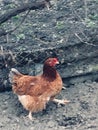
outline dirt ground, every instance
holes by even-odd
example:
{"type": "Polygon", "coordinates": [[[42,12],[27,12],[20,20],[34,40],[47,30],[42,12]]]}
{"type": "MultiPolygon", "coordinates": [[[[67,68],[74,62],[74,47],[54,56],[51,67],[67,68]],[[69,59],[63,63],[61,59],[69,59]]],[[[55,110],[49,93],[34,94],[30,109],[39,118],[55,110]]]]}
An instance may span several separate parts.
{"type": "MultiPolygon", "coordinates": [[[[0,37],[0,44],[6,53],[8,50],[14,56],[18,51],[25,52],[23,56],[20,52],[20,56],[15,60],[19,61],[19,65],[23,64],[26,68],[25,71],[31,69],[28,65],[34,63],[30,61],[34,60],[32,55],[24,56],[26,51],[30,51],[35,52],[35,50],[40,49],[41,52],[45,49],[54,48],[73,45],[72,46],[72,49],[66,50],[66,56],[61,49],[59,50],[60,54],[60,59],[64,57],[66,62],[72,60],[68,63],[76,62],[73,66],[77,68],[76,64],[78,64],[77,56],[79,55],[85,59],[86,56],[84,52],[88,55],[87,60],[88,65],[88,58],[92,52],[96,52],[96,56],[94,55],[94,61],[90,58],[89,58],[91,62],[97,65],[93,67],[98,70],[97,50],[98,46],[96,46],[96,50],[92,51],[92,47],[98,44],[98,14],[97,16],[98,8],[98,0],[90,0],[86,1],[76,0],[58,0],[53,6],[50,10],[45,9],[41,10],[31,11],[27,18],[18,29],[7,37],[6,36],[0,37]],[[73,46],[80,43],[87,43],[82,47],[84,51],[80,51],[77,47],[73,48],[73,46]],[[26,61],[29,56],[29,61],[26,67],[23,61],[26,61]],[[88,46],[86,51],[85,46],[88,46]],[[78,36],[74,34],[78,34],[79,38],[78,36]],[[67,58],[65,57],[70,56],[67,58]]],[[[0,130],[98,130],[98,83],[89,81],[82,83],[78,83],[74,85],[69,86],[58,95],[58,98],[61,99],[61,98],[70,100],[70,103],[65,105],[66,106],[61,106],[51,102],[47,104],[47,108],[44,111],[34,114],[33,113],[34,121],[31,121],[26,117],[28,113],[22,106],[18,100],[17,96],[12,93],[12,91],[8,91],[0,93],[0,130]]],[[[8,70],[4,69],[6,61],[5,56],[1,57],[0,64],[3,58],[3,61],[0,67],[0,87],[6,85],[8,88],[9,83],[7,83],[8,77],[8,70]]],[[[12,0],[1,0],[0,7],[0,13],[2,14],[7,11],[15,7],[19,4],[23,4],[22,1],[18,0],[16,2],[12,0]]],[[[0,27],[7,31],[12,29],[16,27],[18,22],[19,24],[22,19],[24,14],[13,17],[13,19],[4,24],[0,27]]],[[[61,71],[69,75],[69,70],[72,66],[70,63],[68,71],[61,71]]],[[[79,66],[82,66],[81,57],[79,61],[80,62],[79,66]]],[[[42,56],[46,58],[46,53],[42,56]]],[[[13,65],[18,68],[17,64],[13,65]]],[[[82,65],[86,65],[84,61],[82,65]]],[[[84,66],[83,68],[88,68],[84,66]]],[[[84,81],[86,80],[84,76],[84,81]]]]}
{"type": "Polygon", "coordinates": [[[70,86],[63,90],[62,91],[58,97],[59,98],[64,98],[62,99],[68,98],[66,99],[70,100],[70,103],[65,105],[66,106],[59,106],[51,102],[48,104],[46,110],[43,111],[35,114],[33,114],[34,119],[35,117],[34,121],[30,121],[26,116],[28,113],[27,111],[23,109],[16,96],[11,91],[7,92],[0,93],[0,130],[45,130],[98,130],[98,83],[89,81],[88,82],[77,84],[73,86],[73,85],[70,86]]]}

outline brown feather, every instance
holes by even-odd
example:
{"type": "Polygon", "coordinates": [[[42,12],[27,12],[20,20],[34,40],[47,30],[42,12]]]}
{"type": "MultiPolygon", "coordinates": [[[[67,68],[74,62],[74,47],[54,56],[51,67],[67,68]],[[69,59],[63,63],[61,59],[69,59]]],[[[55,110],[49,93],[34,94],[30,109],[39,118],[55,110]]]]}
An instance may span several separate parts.
{"type": "Polygon", "coordinates": [[[26,109],[33,112],[37,112],[42,110],[45,109],[46,105],[48,101],[53,99],[61,90],[63,85],[62,84],[62,80],[59,74],[54,67],[57,62],[55,58],[49,58],[49,59],[45,61],[43,69],[43,74],[38,76],[34,76],[24,75],[17,71],[18,70],[13,69],[14,72],[10,72],[15,74],[10,75],[10,79],[12,80],[12,87],[14,93],[18,95],[20,101],[24,107],[26,109]],[[11,78],[12,76],[12,79],[11,78]]]}

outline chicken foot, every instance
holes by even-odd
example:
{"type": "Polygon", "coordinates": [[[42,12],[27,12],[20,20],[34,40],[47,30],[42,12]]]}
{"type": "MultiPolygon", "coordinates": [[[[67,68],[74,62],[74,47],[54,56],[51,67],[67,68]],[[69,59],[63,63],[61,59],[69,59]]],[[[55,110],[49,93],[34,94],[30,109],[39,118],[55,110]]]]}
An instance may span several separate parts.
{"type": "Polygon", "coordinates": [[[56,103],[58,103],[58,105],[61,104],[62,105],[66,105],[64,104],[71,102],[68,100],[61,100],[54,98],[52,101],[56,103]]]}
{"type": "Polygon", "coordinates": [[[32,112],[30,111],[27,117],[32,121],[35,119],[32,117],[32,112]]]}

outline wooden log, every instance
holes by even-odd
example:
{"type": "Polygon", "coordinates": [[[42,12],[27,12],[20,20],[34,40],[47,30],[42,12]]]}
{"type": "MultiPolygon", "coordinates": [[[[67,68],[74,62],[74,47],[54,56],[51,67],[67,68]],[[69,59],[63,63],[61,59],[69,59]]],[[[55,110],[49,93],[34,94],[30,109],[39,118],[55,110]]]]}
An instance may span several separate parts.
{"type": "Polygon", "coordinates": [[[32,10],[41,9],[45,7],[46,7],[46,1],[45,0],[40,2],[35,2],[25,3],[22,5],[21,5],[18,7],[9,11],[4,14],[0,16],[0,24],[1,24],[8,20],[12,17],[17,15],[27,10],[32,10]]]}

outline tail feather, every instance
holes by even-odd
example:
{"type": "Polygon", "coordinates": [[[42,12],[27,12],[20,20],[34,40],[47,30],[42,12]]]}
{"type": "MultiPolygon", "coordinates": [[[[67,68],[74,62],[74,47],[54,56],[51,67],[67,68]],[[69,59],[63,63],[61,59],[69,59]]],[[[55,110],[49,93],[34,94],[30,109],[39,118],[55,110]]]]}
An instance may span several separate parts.
{"type": "Polygon", "coordinates": [[[19,71],[14,68],[12,68],[9,74],[9,79],[10,83],[13,83],[13,80],[15,76],[19,77],[23,76],[22,75],[19,71]]]}

